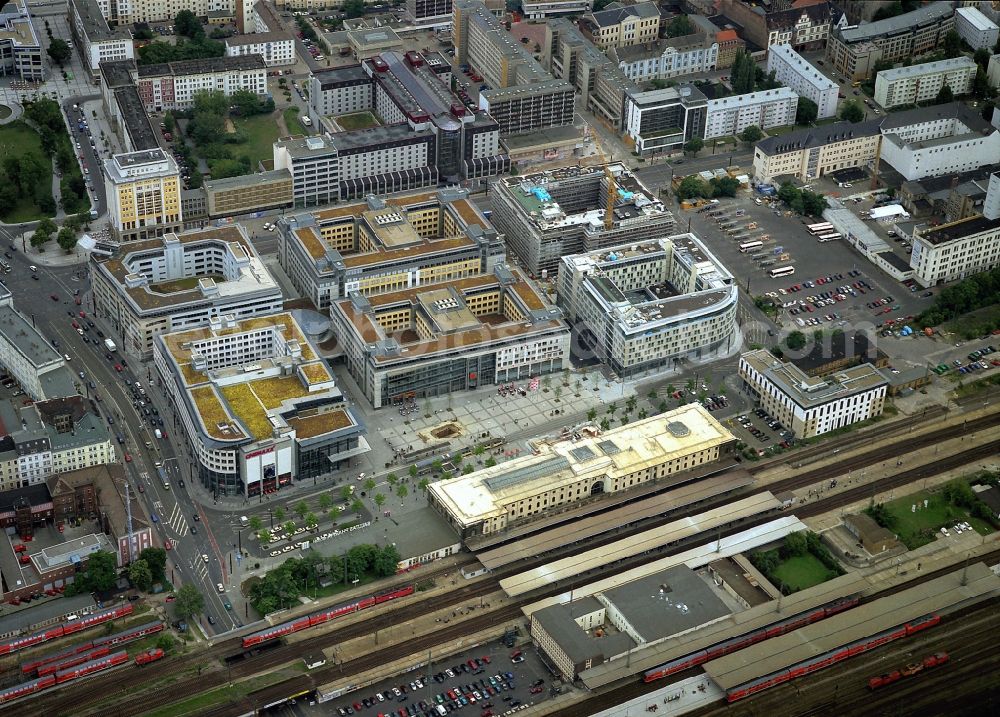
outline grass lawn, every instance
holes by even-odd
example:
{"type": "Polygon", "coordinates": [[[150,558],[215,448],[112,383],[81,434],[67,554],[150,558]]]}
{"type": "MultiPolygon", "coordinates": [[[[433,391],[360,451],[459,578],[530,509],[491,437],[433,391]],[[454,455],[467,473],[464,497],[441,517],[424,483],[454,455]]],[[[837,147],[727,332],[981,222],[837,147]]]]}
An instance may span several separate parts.
{"type": "Polygon", "coordinates": [[[811,554],[807,553],[806,555],[794,557],[784,561],[774,570],[774,576],[786,584],[794,591],[803,590],[831,579],[837,576],[834,572],[826,568],[821,561],[811,554]]]}
{"type": "Polygon", "coordinates": [[[379,123],[371,112],[366,111],[344,115],[336,117],[336,121],[345,131],[349,131],[377,127],[379,123]]]}
{"type": "Polygon", "coordinates": [[[295,134],[298,133],[307,133],[307,129],[301,122],[299,118],[299,108],[294,106],[285,109],[283,113],[283,117],[289,133],[295,134]]]}
{"type": "Polygon", "coordinates": [[[970,312],[956,319],[946,322],[944,328],[968,339],[979,337],[996,327],[1000,326],[1000,304],[986,307],[970,312]]]}
{"type": "Polygon", "coordinates": [[[793,125],[789,126],[770,128],[764,131],[767,136],[779,136],[791,133],[800,129],[800,127],[793,125]]]}
{"type": "Polygon", "coordinates": [[[983,535],[992,533],[991,527],[978,519],[970,517],[965,509],[947,503],[939,492],[921,491],[884,504],[889,513],[896,518],[895,532],[899,535],[900,540],[910,549],[922,546],[932,541],[940,527],[952,525],[957,522],[965,521],[970,523],[976,531],[983,535]],[[921,506],[919,510],[912,512],[911,508],[915,503],[921,506]],[[925,498],[928,502],[927,508],[922,508],[925,498]]]}
{"type": "Polygon", "coordinates": [[[162,293],[173,293],[193,289],[201,278],[211,278],[219,282],[224,280],[223,275],[205,275],[190,277],[149,286],[153,290],[162,293]]]}
{"type": "MultiPolygon", "coordinates": [[[[21,120],[0,127],[0,160],[8,156],[20,157],[31,154],[35,155],[39,162],[47,169],[42,189],[51,196],[51,161],[42,150],[39,135],[21,120]]],[[[0,217],[7,223],[25,222],[38,220],[44,217],[32,198],[20,196],[18,203],[11,207],[0,207],[0,217]]]]}
{"type": "Polygon", "coordinates": [[[247,136],[247,142],[233,146],[231,154],[235,157],[245,155],[249,157],[255,171],[260,161],[272,159],[273,155],[272,144],[278,139],[279,129],[269,113],[245,118],[237,118],[233,120],[236,128],[247,136]]]}

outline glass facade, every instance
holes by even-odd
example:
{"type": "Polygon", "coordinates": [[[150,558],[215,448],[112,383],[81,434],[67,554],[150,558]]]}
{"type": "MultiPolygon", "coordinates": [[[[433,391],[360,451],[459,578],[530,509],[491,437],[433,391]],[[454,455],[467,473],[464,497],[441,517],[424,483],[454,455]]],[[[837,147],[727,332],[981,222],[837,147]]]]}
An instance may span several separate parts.
{"type": "Polygon", "coordinates": [[[347,466],[349,458],[333,462],[328,459],[332,456],[357,448],[359,443],[357,434],[306,448],[299,445],[298,450],[298,464],[295,476],[297,480],[304,480],[318,477],[347,466]]]}

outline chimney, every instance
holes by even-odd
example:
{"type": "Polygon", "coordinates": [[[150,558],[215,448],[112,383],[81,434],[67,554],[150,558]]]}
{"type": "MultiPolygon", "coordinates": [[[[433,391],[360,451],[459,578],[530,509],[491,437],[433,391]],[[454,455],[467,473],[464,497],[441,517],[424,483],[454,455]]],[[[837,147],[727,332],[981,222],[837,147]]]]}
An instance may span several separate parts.
{"type": "Polygon", "coordinates": [[[955,175],[952,179],[951,182],[950,187],[953,191],[958,185],[960,180],[959,175],[955,175]]]}

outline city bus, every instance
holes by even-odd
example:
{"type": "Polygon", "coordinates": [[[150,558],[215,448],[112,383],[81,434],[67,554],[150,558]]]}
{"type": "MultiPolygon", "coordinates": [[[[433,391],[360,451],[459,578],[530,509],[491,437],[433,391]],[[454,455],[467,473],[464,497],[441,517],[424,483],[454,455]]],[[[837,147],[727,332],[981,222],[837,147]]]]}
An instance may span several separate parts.
{"type": "Polygon", "coordinates": [[[841,239],[842,235],[840,233],[832,232],[830,233],[816,236],[819,242],[825,242],[837,240],[841,239]]]}
{"type": "Polygon", "coordinates": [[[781,266],[770,270],[768,275],[772,278],[775,278],[787,276],[794,274],[795,270],[793,266],[781,266]]]}
{"type": "Polygon", "coordinates": [[[807,229],[811,234],[815,235],[829,233],[835,229],[831,223],[818,223],[816,224],[808,225],[807,229]]]}
{"type": "Polygon", "coordinates": [[[755,250],[760,248],[763,246],[762,242],[754,240],[742,243],[739,246],[739,250],[743,253],[748,253],[755,250]]]}
{"type": "Polygon", "coordinates": [[[164,468],[161,466],[157,468],[158,477],[161,481],[162,485],[165,490],[170,490],[170,486],[167,474],[164,468]]]}

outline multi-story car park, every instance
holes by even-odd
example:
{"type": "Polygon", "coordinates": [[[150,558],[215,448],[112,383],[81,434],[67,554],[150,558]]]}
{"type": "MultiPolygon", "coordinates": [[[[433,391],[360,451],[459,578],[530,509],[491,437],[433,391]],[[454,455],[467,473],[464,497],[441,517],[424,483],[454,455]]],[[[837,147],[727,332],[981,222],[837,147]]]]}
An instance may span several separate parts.
{"type": "Polygon", "coordinates": [[[694,234],[682,234],[635,244],[618,246],[590,253],[563,257],[558,277],[558,304],[565,310],[567,320],[585,332],[603,361],[620,376],[629,376],[648,369],[671,365],[680,359],[701,357],[728,346],[735,336],[738,287],[733,277],[694,234]]]}
{"type": "Polygon", "coordinates": [[[873,165],[878,157],[882,141],[881,122],[877,119],[855,123],[838,123],[800,130],[779,136],[769,137],[756,143],[754,150],[754,175],[758,182],[770,182],[773,178],[786,175],[796,177],[804,182],[823,176],[833,171],[850,167],[864,167],[873,165]]]}
{"type": "Polygon", "coordinates": [[[624,132],[634,141],[636,149],[642,156],[679,148],[692,138],[703,138],[706,132],[707,98],[693,85],[682,86],[649,91],[632,90],[626,94],[624,108],[624,132]]]}
{"type": "Polygon", "coordinates": [[[152,354],[155,335],[208,324],[213,317],[226,314],[242,319],[280,311],[283,304],[281,289],[274,281],[256,253],[242,226],[236,224],[223,227],[202,229],[123,245],[118,256],[90,263],[95,313],[111,324],[124,352],[146,358],[152,354]]]}
{"type": "Polygon", "coordinates": [[[749,126],[754,125],[762,129],[794,125],[797,110],[798,96],[790,89],[785,86],[774,89],[708,100],[706,112],[705,139],[737,135],[749,126]]]}
{"type": "Polygon", "coordinates": [[[955,27],[953,3],[934,2],[901,15],[861,25],[834,28],[831,32],[826,47],[826,57],[835,71],[853,80],[863,80],[869,77],[878,61],[898,62],[931,52],[942,46],[946,34],[955,27]]]}
{"type": "Polygon", "coordinates": [[[200,483],[217,495],[239,495],[248,498],[277,491],[297,480],[311,479],[346,467],[352,458],[369,451],[360,420],[346,404],[330,372],[290,312],[240,320],[231,315],[215,316],[207,327],[157,335],[153,356],[163,389],[183,426],[194,457],[200,483]]]}
{"type": "Polygon", "coordinates": [[[278,222],[278,259],[284,271],[299,292],[321,310],[327,309],[333,301],[347,296],[354,290],[365,296],[489,273],[505,256],[503,240],[462,190],[445,189],[434,192],[398,195],[382,199],[371,195],[363,202],[286,217],[278,222]]]}
{"type": "Polygon", "coordinates": [[[714,462],[733,451],[735,437],[697,402],[606,431],[594,436],[541,446],[538,453],[521,457],[447,481],[433,482],[428,489],[429,502],[463,538],[492,534],[504,530],[511,522],[529,520],[597,495],[622,491],[653,481],[672,482],[671,476],[714,462]]]}
{"type": "Polygon", "coordinates": [[[804,97],[814,102],[817,106],[817,118],[821,119],[836,116],[838,101],[838,86],[795,51],[790,45],[772,45],[768,52],[767,73],[774,72],[776,81],[791,89],[800,97],[804,97]]]}
{"type": "Polygon", "coordinates": [[[538,276],[557,273],[562,257],[662,236],[669,233],[675,222],[673,215],[623,164],[613,163],[606,166],[587,167],[573,166],[517,177],[505,177],[492,186],[491,199],[494,214],[490,217],[496,227],[506,235],[507,243],[531,274],[538,276]]]}
{"type": "Polygon", "coordinates": [[[790,429],[798,439],[812,437],[881,415],[884,407],[888,384],[884,376],[871,364],[866,363],[821,377],[811,377],[792,363],[782,362],[767,350],[761,349],[740,356],[739,373],[745,388],[758,398],[762,409],[784,426],[790,429]]]}
{"type": "Polygon", "coordinates": [[[184,225],[180,197],[180,174],[178,166],[171,155],[158,148],[115,155],[104,162],[104,180],[109,212],[109,223],[113,236],[122,241],[151,238],[176,231],[184,225]]]}
{"type": "Polygon", "coordinates": [[[77,393],[73,378],[64,358],[36,328],[33,321],[27,318],[14,307],[13,296],[6,286],[0,283],[0,366],[28,397],[36,401],[73,395],[77,393]]]}
{"type": "Polygon", "coordinates": [[[296,64],[296,56],[294,38],[285,32],[269,32],[246,35],[241,35],[225,38],[226,56],[231,57],[246,55],[260,55],[267,66],[274,67],[292,65],[296,64]]]}
{"type": "Polygon", "coordinates": [[[31,21],[31,17],[26,0],[15,0],[4,5],[0,12],[0,67],[5,75],[10,74],[26,81],[42,81],[45,77],[45,68],[43,62],[43,49],[31,21]]]}
{"type": "Polygon", "coordinates": [[[99,76],[100,63],[107,61],[121,61],[134,59],[134,45],[131,35],[126,28],[117,27],[111,30],[96,0],[71,0],[70,4],[71,30],[74,38],[79,45],[83,57],[94,78],[99,76]]]}
{"type": "Polygon", "coordinates": [[[366,297],[356,291],[330,305],[331,325],[342,349],[348,371],[372,405],[377,408],[399,401],[446,394],[476,387],[519,380],[562,371],[569,359],[570,334],[559,309],[548,304],[540,293],[518,273],[498,263],[491,273],[366,297]]]}
{"type": "Polygon", "coordinates": [[[651,2],[640,2],[588,13],[580,20],[580,27],[583,32],[596,46],[599,50],[604,51],[611,47],[623,47],[654,42],[658,39],[661,19],[656,3],[651,2]]]}
{"type": "Polygon", "coordinates": [[[683,36],[660,40],[644,45],[633,45],[622,47],[612,47],[608,52],[609,56],[618,63],[620,69],[632,82],[647,82],[657,79],[668,79],[715,70],[718,62],[719,47],[714,36],[698,32],[683,36]]]}
{"type": "Polygon", "coordinates": [[[973,6],[957,8],[955,12],[955,29],[964,41],[974,49],[985,48],[991,50],[996,46],[1000,32],[998,25],[983,14],[980,10],[973,6]]]}
{"type": "Polygon", "coordinates": [[[0,418],[6,427],[6,434],[0,440],[0,490],[11,490],[41,483],[54,474],[111,463],[117,459],[112,438],[101,417],[90,411],[87,401],[78,395],[15,406],[13,402],[0,402],[0,418]]]}
{"type": "Polygon", "coordinates": [[[134,80],[139,96],[147,112],[185,110],[193,107],[194,95],[200,91],[219,91],[229,96],[240,90],[248,91],[262,97],[267,94],[267,66],[261,55],[240,55],[238,56],[175,61],[159,64],[138,66],[134,80]]]}
{"type": "Polygon", "coordinates": [[[907,180],[966,172],[995,163],[1000,155],[1000,130],[983,119],[978,111],[960,102],[920,108],[902,112],[891,113],[883,118],[880,124],[882,133],[881,158],[907,180]]]}
{"type": "Polygon", "coordinates": [[[955,97],[968,94],[971,90],[978,66],[971,58],[964,56],[881,71],[876,75],[874,99],[876,103],[887,109],[899,105],[923,103],[935,99],[943,86],[948,86],[955,97]]]}

